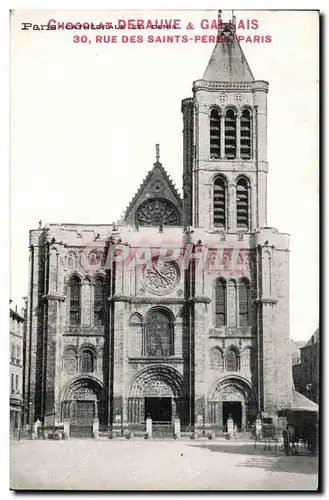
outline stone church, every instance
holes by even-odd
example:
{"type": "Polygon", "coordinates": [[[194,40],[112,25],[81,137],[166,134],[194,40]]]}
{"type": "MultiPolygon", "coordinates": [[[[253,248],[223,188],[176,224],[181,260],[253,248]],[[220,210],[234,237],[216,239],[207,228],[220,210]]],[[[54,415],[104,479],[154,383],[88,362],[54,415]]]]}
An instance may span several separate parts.
{"type": "Polygon", "coordinates": [[[267,225],[267,82],[255,79],[230,25],[224,24],[221,34],[229,41],[216,43],[202,78],[193,82],[193,96],[182,100],[183,136],[183,198],[179,194],[161,162],[157,145],[155,162],[120,221],[115,224],[49,224],[30,231],[29,284],[25,388],[25,407],[28,422],[45,421],[52,414],[57,423],[69,422],[71,435],[88,435],[95,420],[101,430],[144,429],[146,417],[151,417],[154,425],[167,425],[179,416],[182,427],[211,429],[222,433],[230,414],[238,429],[243,431],[253,424],[259,414],[275,420],[278,409],[291,404],[292,392],[291,364],[287,349],[289,341],[289,236],[267,225]]]}

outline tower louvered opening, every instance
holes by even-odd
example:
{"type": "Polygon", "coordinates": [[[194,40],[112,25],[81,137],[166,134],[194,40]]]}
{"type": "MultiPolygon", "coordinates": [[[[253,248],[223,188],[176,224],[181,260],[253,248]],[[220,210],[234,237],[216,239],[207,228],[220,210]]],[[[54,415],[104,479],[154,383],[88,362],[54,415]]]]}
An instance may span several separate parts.
{"type": "Polygon", "coordinates": [[[210,158],[220,159],[220,156],[220,119],[220,113],[218,109],[213,109],[210,114],[210,158]]]}
{"type": "Polygon", "coordinates": [[[225,228],[226,222],[226,188],[224,178],[219,177],[214,180],[214,198],[213,202],[214,214],[214,227],[220,227],[225,228]]]}
{"type": "Polygon", "coordinates": [[[227,109],[225,117],[225,158],[230,160],[236,158],[236,112],[232,109],[227,109]]]}
{"type": "Polygon", "coordinates": [[[224,281],[218,278],[215,285],[215,321],[216,327],[226,326],[226,286],[224,281]]]}
{"type": "Polygon", "coordinates": [[[241,158],[247,160],[251,159],[251,144],[252,126],[251,111],[248,109],[244,109],[242,112],[240,122],[240,146],[241,158]]]}
{"type": "Polygon", "coordinates": [[[240,178],[237,182],[237,227],[240,229],[249,229],[249,188],[248,181],[244,178],[240,178]]]}

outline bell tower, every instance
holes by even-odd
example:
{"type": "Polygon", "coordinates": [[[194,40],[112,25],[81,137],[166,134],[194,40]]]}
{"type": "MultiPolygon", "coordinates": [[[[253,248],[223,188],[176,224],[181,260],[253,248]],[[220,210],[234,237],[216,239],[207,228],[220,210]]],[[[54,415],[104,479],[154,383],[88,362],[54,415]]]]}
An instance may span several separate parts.
{"type": "Polygon", "coordinates": [[[268,82],[255,80],[235,33],[235,18],[230,22],[223,23],[219,10],[217,42],[202,78],[193,83],[193,98],[183,99],[182,106],[183,120],[184,162],[183,182],[185,224],[211,231],[224,231],[228,233],[251,232],[266,226],[267,180],[267,102],[268,82]]]}
{"type": "Polygon", "coordinates": [[[202,268],[197,268],[199,274],[193,277],[193,310],[195,338],[194,358],[195,418],[207,410],[210,422],[222,421],[222,401],[218,402],[209,388],[219,384],[220,376],[230,380],[233,389],[232,371],[250,387],[256,410],[276,420],[278,408],[292,404],[292,373],[289,355],[289,236],[267,225],[267,104],[268,82],[255,79],[236,36],[235,18],[230,22],[223,22],[219,11],[217,41],[202,79],[193,82],[193,97],[182,100],[183,126],[183,218],[185,226],[192,226],[196,245],[203,248],[238,249],[243,267],[242,275],[233,261],[228,275],[222,271],[204,272],[202,268]],[[230,364],[230,345],[238,357],[241,361],[250,347],[250,373],[244,372],[246,364],[236,362],[233,369],[230,364]],[[221,374],[215,373],[212,364],[212,349],[217,349],[221,374]]]}

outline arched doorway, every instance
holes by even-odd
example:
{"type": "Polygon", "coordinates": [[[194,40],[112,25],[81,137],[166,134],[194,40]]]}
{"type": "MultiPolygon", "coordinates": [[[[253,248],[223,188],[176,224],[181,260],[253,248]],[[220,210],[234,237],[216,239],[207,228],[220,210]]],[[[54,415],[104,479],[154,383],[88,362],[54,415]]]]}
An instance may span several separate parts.
{"type": "Polygon", "coordinates": [[[143,425],[147,417],[150,417],[154,423],[163,424],[170,424],[175,417],[179,417],[182,419],[184,411],[183,404],[183,377],[173,367],[162,365],[157,365],[146,368],[138,373],[132,382],[128,402],[128,419],[129,425],[143,425]]]}
{"type": "Polygon", "coordinates": [[[93,431],[93,421],[99,418],[99,406],[101,391],[102,390],[100,382],[92,377],[86,378],[78,378],[72,382],[64,389],[61,404],[61,421],[70,420],[70,437],[78,437],[83,438],[88,437],[92,437],[93,431]]]}
{"type": "Polygon", "coordinates": [[[209,422],[225,432],[228,417],[231,416],[238,431],[245,431],[248,420],[252,417],[254,410],[252,402],[253,398],[253,392],[250,383],[241,377],[229,377],[218,382],[211,388],[209,396],[209,422]]]}

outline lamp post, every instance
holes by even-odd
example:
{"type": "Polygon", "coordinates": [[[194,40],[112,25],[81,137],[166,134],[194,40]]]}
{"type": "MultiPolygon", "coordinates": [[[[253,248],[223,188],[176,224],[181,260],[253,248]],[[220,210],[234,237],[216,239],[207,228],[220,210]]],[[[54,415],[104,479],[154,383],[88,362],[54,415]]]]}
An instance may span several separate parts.
{"type": "Polygon", "coordinates": [[[56,421],[56,415],[55,402],[53,405],[53,439],[55,439],[55,435],[56,421]]]}
{"type": "MultiPolygon", "coordinates": [[[[28,428],[28,432],[30,435],[30,439],[32,434],[32,429],[30,423],[30,413],[32,404],[31,400],[29,403],[26,403],[23,399],[23,409],[22,407],[23,414],[23,418],[21,424],[23,424],[24,430],[25,433],[27,427],[28,428]]],[[[17,440],[20,440],[21,434],[21,428],[20,426],[19,439],[17,440]]]]}
{"type": "Polygon", "coordinates": [[[205,433],[205,428],[206,412],[206,406],[204,403],[202,407],[203,408],[203,412],[202,416],[203,420],[202,419],[203,424],[203,428],[202,433],[204,437],[205,433]]]}
{"type": "Polygon", "coordinates": [[[122,437],[124,433],[123,426],[123,422],[124,408],[124,404],[125,403],[121,402],[121,435],[122,437]]]}

